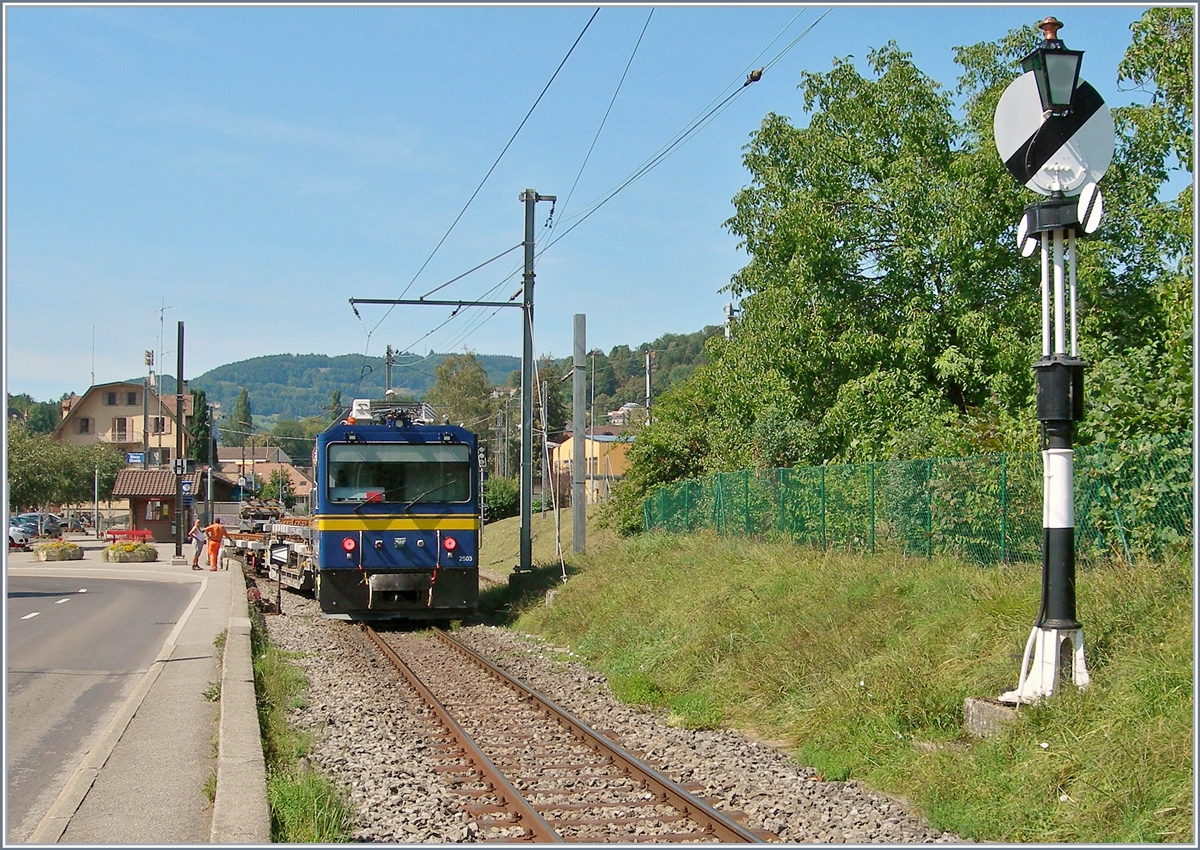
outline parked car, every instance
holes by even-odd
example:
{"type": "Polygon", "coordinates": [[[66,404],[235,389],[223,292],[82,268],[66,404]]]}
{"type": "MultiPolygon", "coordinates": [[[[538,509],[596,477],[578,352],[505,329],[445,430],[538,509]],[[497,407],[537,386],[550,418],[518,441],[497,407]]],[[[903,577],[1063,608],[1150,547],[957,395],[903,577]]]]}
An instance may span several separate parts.
{"type": "Polygon", "coordinates": [[[8,545],[9,549],[21,549],[26,550],[30,548],[31,536],[21,527],[10,524],[8,534],[8,545]]]}
{"type": "Polygon", "coordinates": [[[16,519],[26,526],[32,525],[34,536],[55,537],[61,537],[63,530],[63,524],[61,519],[55,515],[47,513],[40,514],[35,512],[16,515],[16,519]]]}

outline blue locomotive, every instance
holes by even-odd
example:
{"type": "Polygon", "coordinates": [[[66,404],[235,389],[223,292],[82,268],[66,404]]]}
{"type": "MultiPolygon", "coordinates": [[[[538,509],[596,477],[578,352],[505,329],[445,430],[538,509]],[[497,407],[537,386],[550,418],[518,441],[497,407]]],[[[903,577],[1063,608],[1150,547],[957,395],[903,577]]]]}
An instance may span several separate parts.
{"type": "Polygon", "coordinates": [[[312,587],[325,617],[354,620],[403,619],[419,620],[460,618],[474,611],[478,600],[481,482],[476,436],[462,427],[433,423],[429,406],[356,399],[347,416],[317,436],[314,452],[313,515],[304,529],[276,525],[275,531],[291,532],[287,563],[272,564],[271,572],[293,587],[312,587]]]}

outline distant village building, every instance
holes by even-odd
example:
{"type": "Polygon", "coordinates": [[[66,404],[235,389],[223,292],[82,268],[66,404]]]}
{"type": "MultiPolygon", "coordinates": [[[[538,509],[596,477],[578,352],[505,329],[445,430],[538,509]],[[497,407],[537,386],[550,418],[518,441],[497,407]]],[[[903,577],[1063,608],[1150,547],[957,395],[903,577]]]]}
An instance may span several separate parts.
{"type": "MultiPolygon", "coordinates": [[[[585,497],[588,504],[604,503],[610,500],[612,488],[616,482],[624,478],[629,466],[628,453],[635,437],[618,426],[598,426],[586,431],[584,442],[585,478],[585,497]]],[[[575,436],[570,432],[561,444],[551,446],[551,468],[557,477],[572,478],[574,466],[575,436]]]]}
{"type": "Polygon", "coordinates": [[[631,424],[632,418],[634,411],[641,410],[642,406],[635,402],[627,402],[618,409],[613,411],[609,411],[605,414],[609,424],[616,426],[626,426],[631,424]]]}
{"type": "Polygon", "coordinates": [[[62,420],[51,435],[53,441],[76,445],[108,444],[117,447],[131,466],[151,468],[170,467],[176,452],[178,429],[183,431],[183,455],[187,456],[191,443],[188,427],[192,413],[191,393],[184,394],[184,412],[182,425],[177,417],[175,396],[159,396],[154,389],[141,382],[113,382],[90,387],[82,396],[72,395],[61,401],[62,420]]]}

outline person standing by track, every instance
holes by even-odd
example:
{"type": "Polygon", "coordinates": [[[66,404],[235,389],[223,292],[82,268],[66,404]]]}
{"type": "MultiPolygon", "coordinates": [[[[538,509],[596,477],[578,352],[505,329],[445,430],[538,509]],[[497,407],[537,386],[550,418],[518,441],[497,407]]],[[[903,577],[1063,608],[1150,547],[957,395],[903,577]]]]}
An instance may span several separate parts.
{"type": "Polygon", "coordinates": [[[206,535],[198,517],[194,521],[189,531],[188,535],[194,546],[192,568],[194,570],[200,570],[199,560],[202,553],[204,552],[206,543],[206,535]]]}
{"type": "Polygon", "coordinates": [[[211,570],[216,572],[217,568],[220,549],[222,542],[228,535],[221,518],[219,516],[213,523],[203,529],[207,538],[208,558],[211,570]]]}

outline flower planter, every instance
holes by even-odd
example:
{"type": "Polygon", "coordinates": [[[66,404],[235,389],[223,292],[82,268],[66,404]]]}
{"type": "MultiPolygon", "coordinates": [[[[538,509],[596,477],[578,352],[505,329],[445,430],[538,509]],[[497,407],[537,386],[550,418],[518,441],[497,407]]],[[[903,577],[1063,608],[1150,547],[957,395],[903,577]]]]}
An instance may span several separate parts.
{"type": "Polygon", "coordinates": [[[73,545],[49,545],[34,549],[34,556],[37,561],[44,562],[51,561],[82,560],[84,552],[80,547],[73,545]]]}
{"type": "Polygon", "coordinates": [[[158,557],[157,551],[154,547],[144,544],[137,545],[131,550],[124,549],[122,544],[117,544],[101,551],[102,560],[109,562],[127,563],[132,562],[149,562],[156,561],[158,557]]]}

